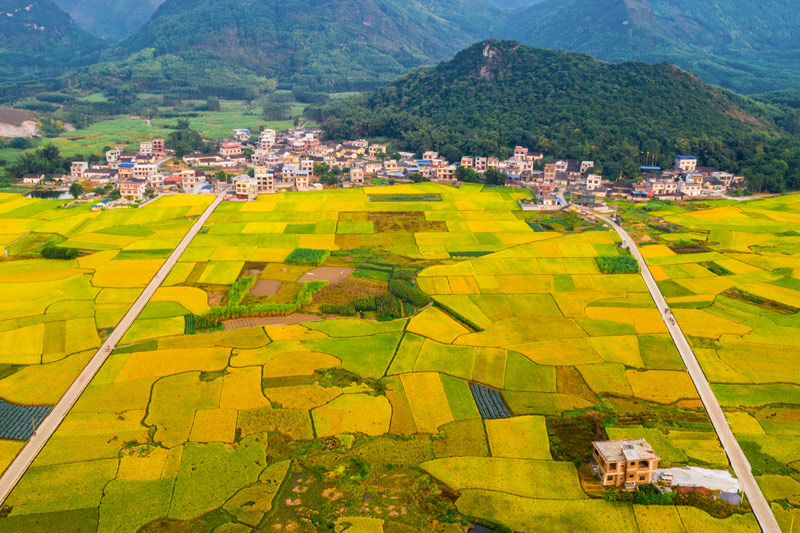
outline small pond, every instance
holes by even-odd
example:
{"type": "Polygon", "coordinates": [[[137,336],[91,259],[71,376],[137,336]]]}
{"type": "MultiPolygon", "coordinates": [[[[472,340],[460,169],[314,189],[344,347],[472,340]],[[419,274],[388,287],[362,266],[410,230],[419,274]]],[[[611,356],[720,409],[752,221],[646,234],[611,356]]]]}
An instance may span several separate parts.
{"type": "Polygon", "coordinates": [[[45,199],[56,199],[60,200],[75,199],[68,191],[64,190],[33,190],[24,195],[28,198],[45,199]]]}

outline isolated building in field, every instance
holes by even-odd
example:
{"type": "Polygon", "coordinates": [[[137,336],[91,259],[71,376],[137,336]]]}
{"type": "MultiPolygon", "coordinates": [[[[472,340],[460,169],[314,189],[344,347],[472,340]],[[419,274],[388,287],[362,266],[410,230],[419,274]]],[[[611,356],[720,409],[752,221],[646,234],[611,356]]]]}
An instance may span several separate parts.
{"type": "Polygon", "coordinates": [[[638,485],[653,483],[660,459],[646,440],[641,439],[635,440],[609,441],[601,441],[593,442],[593,457],[597,465],[597,472],[603,486],[622,486],[629,490],[635,489],[638,485]]]}

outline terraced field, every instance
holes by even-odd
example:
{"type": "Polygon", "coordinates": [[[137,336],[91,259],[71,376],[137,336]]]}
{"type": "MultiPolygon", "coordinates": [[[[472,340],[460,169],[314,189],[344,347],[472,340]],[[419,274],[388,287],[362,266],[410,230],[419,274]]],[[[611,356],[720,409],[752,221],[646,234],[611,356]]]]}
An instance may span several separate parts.
{"type": "MultiPolygon", "coordinates": [[[[800,518],[798,491],[800,475],[800,368],[797,357],[800,338],[800,235],[796,229],[800,219],[800,197],[788,196],[741,203],[727,202],[712,204],[701,210],[692,205],[651,212],[645,220],[650,226],[639,225],[649,242],[641,250],[684,331],[690,335],[690,341],[766,496],[782,528],[788,531],[793,517],[800,518]]],[[[631,213],[633,220],[639,220],[639,214],[631,213]]]]}
{"type": "MultiPolygon", "coordinates": [[[[605,229],[568,234],[533,231],[515,202],[522,192],[424,185],[267,196],[255,203],[222,203],[118,350],[111,357],[9,499],[0,526],[3,531],[59,530],[114,531],[247,531],[251,528],[298,531],[458,531],[466,519],[504,525],[517,531],[661,531],[666,521],[678,531],[758,531],[747,507],[710,506],[717,519],[689,496],[675,505],[649,506],[605,498],[588,464],[592,439],[647,438],[666,465],[693,464],[727,468],[726,460],[690,380],[639,275],[600,273],[597,258],[625,255],[605,229]],[[270,291],[254,291],[257,281],[270,281],[270,291]],[[390,195],[391,201],[370,202],[370,195],[390,195]],[[472,390],[478,390],[486,416],[482,416],[472,390]]],[[[126,279],[113,268],[105,279],[126,279]]]]}

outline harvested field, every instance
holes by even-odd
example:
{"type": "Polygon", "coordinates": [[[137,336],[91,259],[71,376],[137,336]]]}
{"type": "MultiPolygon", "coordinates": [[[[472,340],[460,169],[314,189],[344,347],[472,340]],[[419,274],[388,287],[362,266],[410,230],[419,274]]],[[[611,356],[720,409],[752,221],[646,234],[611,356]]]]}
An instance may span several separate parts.
{"type": "Polygon", "coordinates": [[[256,327],[260,327],[272,325],[283,325],[298,324],[322,320],[324,319],[316,315],[304,314],[294,314],[294,315],[282,317],[259,317],[230,320],[223,322],[225,331],[256,327]]]}
{"type": "Polygon", "coordinates": [[[305,274],[297,281],[300,283],[304,283],[312,281],[326,280],[331,285],[335,285],[348,278],[354,271],[353,269],[336,267],[319,267],[305,274]]]}
{"type": "Polygon", "coordinates": [[[280,281],[270,280],[257,280],[250,292],[251,295],[262,296],[272,296],[278,293],[281,285],[280,281]]]}

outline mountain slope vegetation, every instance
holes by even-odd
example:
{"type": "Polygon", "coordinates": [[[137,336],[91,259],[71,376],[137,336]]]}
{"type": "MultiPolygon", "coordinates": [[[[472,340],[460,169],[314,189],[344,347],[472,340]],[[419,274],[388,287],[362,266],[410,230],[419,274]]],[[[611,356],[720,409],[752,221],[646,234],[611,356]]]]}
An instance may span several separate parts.
{"type": "Polygon", "coordinates": [[[118,41],[132,34],[147,22],[163,0],[55,0],[60,7],[69,13],[75,22],[87,31],[110,41],[118,41]]]}
{"type": "Polygon", "coordinates": [[[213,92],[213,86],[202,86],[204,77],[215,75],[233,88],[259,87],[271,78],[284,85],[310,89],[341,90],[373,87],[392,80],[410,68],[442,59],[479,38],[488,36],[502,19],[501,12],[477,0],[300,0],[289,2],[278,0],[167,0],[141,29],[115,47],[110,55],[111,62],[100,70],[101,76],[116,76],[143,89],[157,89],[164,85],[194,87],[199,83],[202,92],[213,92]],[[220,76],[219,68],[226,69],[225,77],[220,76]]]}
{"type": "Polygon", "coordinates": [[[796,31],[800,21],[800,6],[795,2],[783,0],[765,0],[761,2],[746,0],[547,0],[516,13],[511,23],[517,30],[511,30],[513,37],[526,44],[548,48],[588,52],[599,59],[611,61],[641,60],[651,62],[668,61],[699,75],[704,81],[744,93],[756,93],[800,85],[800,37],[796,31]]]}
{"type": "Polygon", "coordinates": [[[94,62],[105,45],[102,40],[88,33],[75,24],[67,13],[62,10],[51,0],[4,0],[0,6],[0,81],[22,81],[39,77],[56,76],[69,68],[94,62]]]}
{"type": "Polygon", "coordinates": [[[352,100],[313,110],[317,119],[324,120],[328,135],[334,138],[382,137],[397,140],[397,147],[415,151],[434,149],[455,153],[507,155],[509,146],[523,145],[548,154],[596,160],[607,176],[637,173],[644,152],[655,153],[662,165],[668,165],[676,152],[697,152],[705,164],[734,169],[742,168],[744,161],[761,147],[775,143],[780,130],[775,121],[782,114],[777,108],[705,84],[696,77],[670,64],[604,63],[581,53],[556,52],[525,46],[515,42],[491,40],[476,44],[436,67],[417,69],[392,84],[352,100]]]}

